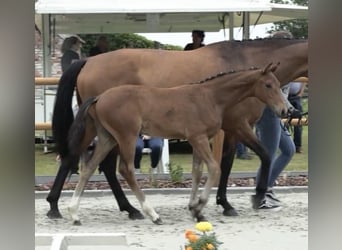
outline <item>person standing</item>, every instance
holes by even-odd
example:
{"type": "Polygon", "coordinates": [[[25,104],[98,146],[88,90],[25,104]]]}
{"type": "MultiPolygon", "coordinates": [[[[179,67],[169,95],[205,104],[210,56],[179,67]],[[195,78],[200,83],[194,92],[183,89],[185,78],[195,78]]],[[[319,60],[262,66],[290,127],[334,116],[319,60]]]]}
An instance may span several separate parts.
{"type": "Polygon", "coordinates": [[[99,54],[104,53],[109,51],[109,43],[106,36],[100,35],[102,36],[99,36],[96,43],[94,47],[92,47],[89,51],[89,56],[94,56],[99,54]]]}
{"type": "Polygon", "coordinates": [[[192,50],[205,46],[203,42],[204,42],[205,34],[203,30],[193,30],[192,33],[192,41],[194,42],[186,44],[184,50],[192,50]]]}
{"type": "MultiPolygon", "coordinates": [[[[302,98],[306,84],[306,82],[292,82],[290,83],[289,92],[288,101],[298,110],[302,113],[303,113],[302,100],[302,98]]],[[[293,126],[293,138],[296,149],[296,153],[302,153],[302,131],[303,129],[302,125],[295,125],[297,126],[293,126]]]]}
{"type": "Polygon", "coordinates": [[[80,59],[80,51],[82,44],[81,40],[77,37],[76,36],[72,36],[65,39],[64,40],[61,47],[61,51],[63,54],[61,58],[61,62],[62,72],[64,73],[71,64],[76,61],[80,59]]]}
{"type": "MultiPolygon", "coordinates": [[[[273,189],[274,186],[278,177],[288,164],[292,158],[295,152],[295,146],[290,134],[284,125],[280,117],[277,116],[269,107],[265,107],[262,115],[256,125],[256,132],[258,137],[268,153],[271,161],[268,182],[268,188],[266,194],[266,198],[259,208],[260,209],[276,209],[280,208],[280,200],[276,198],[273,189]],[[280,149],[280,153],[277,154],[278,149],[280,149]]],[[[292,118],[297,118],[301,116],[301,112],[293,107],[287,99],[288,93],[289,83],[282,88],[285,102],[289,112],[289,116],[292,118]]],[[[258,184],[260,180],[260,169],[259,167],[256,180],[258,184]]]]}
{"type": "MultiPolygon", "coordinates": [[[[266,106],[259,121],[256,124],[256,134],[268,153],[270,158],[270,168],[268,180],[268,187],[266,193],[266,197],[260,205],[258,209],[265,210],[281,210],[280,201],[275,195],[273,191],[274,186],[278,177],[288,164],[292,158],[295,152],[295,146],[290,134],[281,119],[270,108],[266,106]],[[280,152],[278,153],[278,148],[280,152]]],[[[301,112],[292,106],[288,99],[290,84],[287,84],[281,88],[288,111],[288,116],[291,118],[297,118],[301,117],[301,112]]],[[[292,39],[293,37],[291,33],[287,31],[280,31],[273,34],[274,38],[282,38],[292,39]]],[[[261,167],[258,168],[256,179],[257,185],[260,183],[260,177],[261,167]]]]}

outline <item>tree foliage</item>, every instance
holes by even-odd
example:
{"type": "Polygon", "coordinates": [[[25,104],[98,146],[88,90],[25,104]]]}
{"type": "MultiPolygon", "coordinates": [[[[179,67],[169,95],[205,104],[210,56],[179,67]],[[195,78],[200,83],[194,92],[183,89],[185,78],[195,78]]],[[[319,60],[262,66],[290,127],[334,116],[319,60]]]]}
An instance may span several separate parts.
{"type": "MultiPolygon", "coordinates": [[[[296,39],[297,38],[308,39],[308,20],[306,19],[293,19],[291,20],[290,20],[275,22],[271,29],[268,33],[272,33],[275,31],[283,30],[290,31],[296,39]]],[[[294,4],[302,6],[308,6],[308,1],[310,0],[294,0],[290,1],[286,0],[272,0],[271,2],[275,3],[286,4],[294,4]]]]}
{"type": "MultiPolygon", "coordinates": [[[[140,35],[132,33],[117,33],[113,34],[106,34],[107,38],[109,42],[109,50],[111,51],[123,48],[149,48],[175,50],[181,50],[183,49],[179,46],[170,45],[166,44],[162,44],[156,41],[152,41],[140,35]]],[[[95,46],[97,38],[102,34],[80,34],[79,36],[87,42],[83,46],[83,50],[86,54],[90,49],[91,47],[95,46]]]]}

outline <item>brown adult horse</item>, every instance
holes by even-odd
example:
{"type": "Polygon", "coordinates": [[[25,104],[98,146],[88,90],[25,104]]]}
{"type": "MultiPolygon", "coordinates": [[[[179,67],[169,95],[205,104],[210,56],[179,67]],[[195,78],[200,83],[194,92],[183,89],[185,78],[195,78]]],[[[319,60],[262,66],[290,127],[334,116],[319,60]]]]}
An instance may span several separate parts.
{"type": "MultiPolygon", "coordinates": [[[[77,168],[78,158],[70,159],[66,138],[73,119],[72,106],[72,101],[73,92],[76,86],[79,101],[80,103],[90,97],[98,95],[111,87],[132,83],[162,87],[170,87],[197,81],[215,72],[224,71],[229,69],[246,68],[253,66],[260,67],[271,61],[280,62],[281,66],[275,73],[280,82],[284,84],[302,75],[307,74],[308,66],[308,40],[274,39],[262,39],[264,40],[222,42],[214,43],[193,51],[173,51],[138,49],[124,49],[111,52],[92,57],[87,60],[74,63],[62,76],[59,84],[52,121],[54,138],[56,142],[57,150],[61,156],[62,162],[51,190],[47,198],[50,205],[49,218],[56,218],[61,217],[58,207],[58,200],[65,180],[68,174],[72,169],[77,168]]],[[[104,173],[118,202],[121,211],[128,211],[130,218],[141,218],[140,212],[129,204],[120,186],[115,174],[116,167],[113,163],[114,152],[100,164],[100,168],[104,173]]],[[[255,115],[252,111],[254,103],[248,108],[242,107],[236,107],[236,116],[230,124],[234,125],[243,115],[243,124],[248,124],[245,120],[250,120],[249,116],[260,116],[259,112],[255,115]]],[[[257,151],[261,150],[257,140],[247,143],[261,158],[263,166],[269,164],[268,156],[257,151]]],[[[226,210],[230,208],[225,198],[222,194],[219,203],[225,203],[226,210]]],[[[222,169],[228,153],[225,148],[222,169]]],[[[239,134],[244,132],[237,127],[239,134]]],[[[230,122],[226,122],[224,126],[228,127],[230,122]]]]}
{"type": "MultiPolygon", "coordinates": [[[[80,178],[70,203],[69,210],[74,224],[81,224],[77,213],[81,195],[87,182],[98,165],[117,144],[120,149],[120,172],[127,182],[139,201],[144,212],[151,217],[152,221],[157,224],[161,223],[160,217],[146,201],[145,196],[139,187],[134,175],[134,161],[136,138],[141,133],[166,138],[187,139],[193,148],[193,159],[192,176],[193,186],[189,204],[189,208],[193,217],[199,221],[205,220],[202,211],[208,200],[211,189],[219,176],[220,169],[211,152],[209,139],[217,133],[222,126],[223,118],[229,116],[230,111],[235,105],[248,97],[256,97],[271,108],[279,116],[286,114],[287,110],[280,89],[280,83],[272,73],[277,67],[270,64],[263,70],[242,71],[232,74],[222,73],[199,84],[188,85],[171,88],[160,88],[145,86],[128,85],[111,88],[97,97],[90,98],[82,104],[70,131],[69,138],[69,147],[72,155],[78,157],[80,153],[85,151],[92,140],[97,135],[98,141],[93,155],[85,161],[81,168],[80,178]],[[208,170],[208,177],[201,195],[197,197],[198,188],[202,170],[202,160],[206,163],[208,170]]],[[[263,197],[267,187],[267,185],[257,190],[264,190],[263,194],[257,193],[253,201],[256,208],[260,203],[259,197],[263,197]]]]}

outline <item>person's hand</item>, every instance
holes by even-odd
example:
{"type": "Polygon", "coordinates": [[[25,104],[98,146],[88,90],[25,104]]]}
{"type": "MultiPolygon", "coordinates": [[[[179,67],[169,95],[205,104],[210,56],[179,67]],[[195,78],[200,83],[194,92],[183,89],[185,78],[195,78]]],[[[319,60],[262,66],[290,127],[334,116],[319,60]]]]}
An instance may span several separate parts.
{"type": "Polygon", "coordinates": [[[147,135],[146,135],[142,135],[142,139],[144,140],[148,140],[152,137],[147,135]]]}
{"type": "Polygon", "coordinates": [[[288,111],[288,117],[292,119],[296,118],[300,119],[302,117],[302,113],[297,109],[294,108],[294,109],[288,111]]]}

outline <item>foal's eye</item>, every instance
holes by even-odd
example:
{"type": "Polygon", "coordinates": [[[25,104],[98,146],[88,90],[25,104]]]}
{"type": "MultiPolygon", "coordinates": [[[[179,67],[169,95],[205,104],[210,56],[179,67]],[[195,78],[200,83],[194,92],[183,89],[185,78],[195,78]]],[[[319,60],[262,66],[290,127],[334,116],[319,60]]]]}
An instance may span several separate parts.
{"type": "Polygon", "coordinates": [[[272,88],[272,85],[270,83],[266,83],[265,87],[266,85],[266,88],[272,88]]]}

